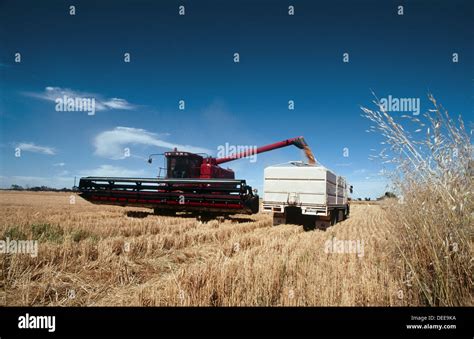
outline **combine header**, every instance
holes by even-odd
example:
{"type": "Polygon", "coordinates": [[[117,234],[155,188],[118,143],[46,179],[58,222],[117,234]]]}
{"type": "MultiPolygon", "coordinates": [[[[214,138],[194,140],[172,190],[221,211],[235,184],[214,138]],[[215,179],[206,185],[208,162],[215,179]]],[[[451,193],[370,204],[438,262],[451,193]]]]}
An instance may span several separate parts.
{"type": "MultiPolygon", "coordinates": [[[[298,137],[260,147],[252,152],[243,152],[220,158],[207,157],[197,154],[175,150],[164,153],[167,162],[165,178],[84,177],[80,179],[79,186],[80,196],[86,200],[96,204],[103,204],[153,208],[156,214],[170,214],[180,211],[200,213],[225,214],[233,214],[237,213],[250,214],[257,213],[259,209],[259,198],[245,180],[235,179],[234,171],[218,166],[221,164],[253,155],[292,145],[304,150],[310,163],[314,163],[314,158],[303,137],[298,137]]],[[[150,155],[149,163],[153,162],[150,155]]]]}

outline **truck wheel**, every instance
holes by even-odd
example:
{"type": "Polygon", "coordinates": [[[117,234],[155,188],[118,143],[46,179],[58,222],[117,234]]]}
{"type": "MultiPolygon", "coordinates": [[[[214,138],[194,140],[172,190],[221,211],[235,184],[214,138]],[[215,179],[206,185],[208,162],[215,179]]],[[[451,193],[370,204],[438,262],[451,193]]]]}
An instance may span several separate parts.
{"type": "Polygon", "coordinates": [[[315,216],[309,215],[305,215],[303,219],[303,229],[306,231],[311,231],[316,229],[317,227],[317,217],[315,216]]]}
{"type": "Polygon", "coordinates": [[[339,209],[337,212],[337,222],[345,220],[345,210],[343,209],[339,209]]]}
{"type": "Polygon", "coordinates": [[[330,225],[332,226],[336,224],[337,222],[337,210],[332,210],[330,213],[330,225]]]}
{"type": "Polygon", "coordinates": [[[281,224],[286,224],[286,217],[285,213],[274,213],[273,216],[273,226],[277,226],[281,224]]]}
{"type": "Polygon", "coordinates": [[[346,207],[343,211],[343,215],[342,220],[346,220],[347,218],[347,209],[346,207]]]}

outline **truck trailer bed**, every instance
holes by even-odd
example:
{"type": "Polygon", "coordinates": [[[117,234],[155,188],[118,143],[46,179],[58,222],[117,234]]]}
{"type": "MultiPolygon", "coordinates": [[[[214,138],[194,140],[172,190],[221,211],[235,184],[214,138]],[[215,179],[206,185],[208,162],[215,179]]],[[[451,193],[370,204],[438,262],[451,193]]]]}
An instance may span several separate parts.
{"type": "Polygon", "coordinates": [[[343,219],[349,214],[348,197],[348,187],[345,178],[337,175],[328,169],[321,165],[311,165],[300,162],[290,162],[283,164],[267,167],[264,172],[264,185],[263,210],[267,212],[273,212],[277,222],[281,220],[288,212],[288,208],[299,210],[302,216],[312,216],[317,217],[321,220],[343,219]]]}

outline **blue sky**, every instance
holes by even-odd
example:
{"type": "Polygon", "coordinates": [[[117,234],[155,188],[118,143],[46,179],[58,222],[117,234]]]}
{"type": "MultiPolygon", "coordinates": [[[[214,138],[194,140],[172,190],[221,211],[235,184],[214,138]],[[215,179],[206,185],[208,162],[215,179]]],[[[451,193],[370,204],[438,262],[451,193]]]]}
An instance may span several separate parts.
{"type": "MultiPolygon", "coordinates": [[[[103,1],[44,1],[2,1],[0,7],[0,187],[8,187],[12,184],[72,187],[74,176],[101,175],[154,177],[160,160],[150,166],[144,159],[151,153],[160,153],[172,146],[216,154],[219,145],[262,145],[303,134],[321,164],[348,178],[355,188],[354,197],[378,196],[384,192],[386,183],[378,175],[381,165],[368,159],[371,149],[379,149],[380,138],[366,131],[371,124],[361,116],[360,105],[372,107],[372,90],[380,97],[421,98],[421,113],[429,108],[427,95],[430,91],[451,113],[462,115],[468,126],[472,126],[473,116],[474,41],[473,36],[474,9],[470,1],[103,1]],[[94,116],[81,111],[67,112],[56,111],[54,99],[65,95],[95,98],[97,109],[94,116]],[[186,16],[178,16],[178,5],[185,5],[186,16]],[[288,16],[288,5],[295,5],[295,15],[288,16]],[[295,111],[288,110],[288,100],[295,100],[295,111]],[[130,148],[131,156],[124,159],[122,149],[130,148]],[[178,100],[185,100],[185,110],[178,110],[178,100]],[[76,5],[76,15],[69,15],[70,4],[76,5]],[[404,5],[404,16],[397,15],[397,7],[404,5]],[[459,53],[459,62],[452,63],[452,53],[459,53]],[[343,63],[343,53],[349,53],[349,63],[343,63]],[[15,148],[22,148],[21,157],[15,157],[15,148]],[[235,52],[240,53],[240,63],[234,63],[235,52]],[[124,62],[124,53],[130,53],[130,63],[124,62]],[[15,62],[15,53],[21,53],[21,62],[15,62]],[[348,158],[342,151],[348,147],[348,158]]],[[[300,150],[291,147],[260,155],[256,163],[240,160],[228,164],[236,173],[261,191],[264,167],[303,158],[300,150]]]]}

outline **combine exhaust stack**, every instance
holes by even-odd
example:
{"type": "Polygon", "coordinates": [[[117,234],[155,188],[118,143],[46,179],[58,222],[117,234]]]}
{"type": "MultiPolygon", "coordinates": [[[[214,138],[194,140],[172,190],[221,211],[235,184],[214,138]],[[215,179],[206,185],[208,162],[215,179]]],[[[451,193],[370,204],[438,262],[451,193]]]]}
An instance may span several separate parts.
{"type": "MultiPolygon", "coordinates": [[[[189,212],[200,213],[233,214],[239,213],[248,214],[258,213],[259,207],[259,198],[247,184],[245,180],[235,179],[234,172],[230,169],[223,169],[219,164],[250,156],[247,152],[240,153],[222,158],[204,157],[202,155],[175,150],[164,154],[167,160],[166,179],[152,178],[87,177],[81,178],[79,184],[80,196],[86,200],[96,204],[103,204],[152,208],[158,214],[168,214],[172,212],[189,212]]],[[[292,145],[305,150],[310,164],[315,160],[303,137],[297,137],[258,148],[253,154],[257,154],[292,145]]],[[[150,156],[149,163],[153,162],[150,156]]]]}

